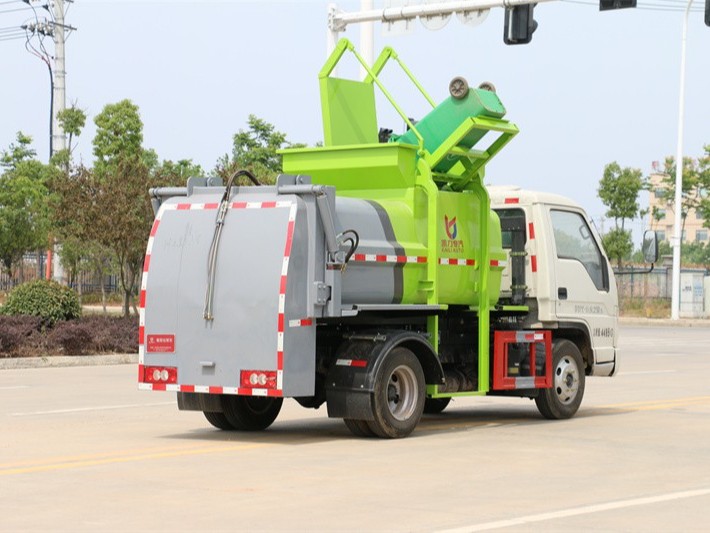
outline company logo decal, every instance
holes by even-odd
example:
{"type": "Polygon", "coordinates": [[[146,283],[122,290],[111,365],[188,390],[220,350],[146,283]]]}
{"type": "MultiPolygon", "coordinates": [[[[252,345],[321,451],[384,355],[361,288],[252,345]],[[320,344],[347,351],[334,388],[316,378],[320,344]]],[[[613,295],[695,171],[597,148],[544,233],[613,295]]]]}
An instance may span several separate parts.
{"type": "Polygon", "coordinates": [[[462,239],[457,239],[458,234],[457,219],[456,217],[449,218],[446,214],[444,217],[445,229],[446,235],[449,239],[441,239],[441,254],[459,254],[464,253],[464,243],[462,239]]]}
{"type": "Polygon", "coordinates": [[[456,239],[457,233],[456,216],[449,220],[448,216],[445,216],[445,228],[448,238],[452,240],[456,239]]]}

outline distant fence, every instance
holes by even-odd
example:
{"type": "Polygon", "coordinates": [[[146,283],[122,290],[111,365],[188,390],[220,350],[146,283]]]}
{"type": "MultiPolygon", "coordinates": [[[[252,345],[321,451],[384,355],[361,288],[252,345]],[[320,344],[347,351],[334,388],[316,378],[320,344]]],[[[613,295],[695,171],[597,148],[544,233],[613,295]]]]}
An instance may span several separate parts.
{"type": "MultiPolygon", "coordinates": [[[[620,298],[641,299],[671,299],[672,291],[672,267],[660,266],[662,267],[655,267],[651,272],[643,273],[636,273],[616,274],[616,279],[619,296],[620,298]]],[[[681,273],[703,273],[707,275],[710,273],[704,269],[694,269],[682,268],[681,273]]]]}
{"type": "MultiPolygon", "coordinates": [[[[3,269],[0,273],[0,291],[8,291],[19,284],[37,279],[44,279],[45,275],[46,257],[46,253],[29,253],[24,256],[20,265],[15,268],[12,277],[3,269]]],[[[64,282],[76,290],[81,289],[81,293],[97,293],[101,292],[102,280],[105,292],[118,292],[120,282],[117,275],[112,274],[104,276],[103,280],[93,272],[85,271],[81,271],[72,279],[65,279],[64,282]]],[[[68,274],[65,271],[65,278],[68,274]]]]}

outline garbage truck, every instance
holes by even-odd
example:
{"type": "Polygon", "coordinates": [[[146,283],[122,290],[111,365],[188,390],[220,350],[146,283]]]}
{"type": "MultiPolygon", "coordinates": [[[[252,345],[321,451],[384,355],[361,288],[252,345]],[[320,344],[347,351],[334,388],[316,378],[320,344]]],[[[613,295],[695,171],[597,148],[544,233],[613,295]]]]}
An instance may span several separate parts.
{"type": "Polygon", "coordinates": [[[283,172],[273,185],[263,185],[246,169],[227,178],[191,178],[185,187],[152,189],[150,193],[156,215],[149,237],[140,289],[139,389],[176,392],[179,410],[201,410],[209,423],[222,430],[263,431],[275,421],[286,397],[309,409],[326,405],[328,417],[341,418],[353,434],[364,437],[397,438],[411,434],[424,414],[440,414],[452,399],[467,396],[514,396],[534,400],[543,418],[572,418],[582,402],[587,376],[612,376],[619,368],[617,292],[613,273],[596,231],[581,206],[559,195],[483,184],[485,167],[518,132],[491,83],[472,88],[463,77],[451,81],[447,98],[436,104],[392,48],[385,48],[372,66],[366,63],[348,40],[341,40],[319,74],[324,140],[323,146],[282,150],[283,172]],[[398,64],[432,109],[417,122],[400,107],[380,78],[387,64],[398,64]],[[406,125],[399,134],[377,126],[376,89],[406,125]],[[336,67],[345,55],[355,57],[368,74],[362,81],[336,77],[336,67]],[[238,177],[246,176],[254,185],[237,185],[238,177]]]}

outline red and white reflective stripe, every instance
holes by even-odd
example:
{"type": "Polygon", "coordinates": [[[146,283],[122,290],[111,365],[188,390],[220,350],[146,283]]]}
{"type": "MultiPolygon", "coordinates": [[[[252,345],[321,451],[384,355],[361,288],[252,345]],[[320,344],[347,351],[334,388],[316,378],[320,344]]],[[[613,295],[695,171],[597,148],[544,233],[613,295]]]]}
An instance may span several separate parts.
{"type": "MultiPolygon", "coordinates": [[[[289,201],[271,201],[269,202],[231,202],[228,207],[230,209],[256,209],[271,208],[290,207],[293,203],[289,201]]],[[[160,211],[168,211],[177,210],[181,211],[186,210],[215,210],[219,208],[219,203],[216,203],[179,203],[163,204],[160,209],[160,211]]]]}
{"type": "Polygon", "coordinates": [[[470,259],[448,258],[440,258],[438,263],[442,265],[465,266],[474,266],[476,263],[475,259],[470,259]]]}
{"type": "Polygon", "coordinates": [[[537,260],[536,255],[531,255],[530,257],[531,265],[531,269],[533,273],[537,272],[537,260]]]}
{"type": "Polygon", "coordinates": [[[507,266],[508,262],[504,260],[491,260],[490,262],[490,266],[492,267],[496,267],[503,268],[507,266]]]}
{"type": "Polygon", "coordinates": [[[280,390],[269,389],[228,387],[214,386],[165,384],[139,383],[139,390],[197,393],[257,396],[282,397],[284,392],[280,390]]]}
{"type": "Polygon", "coordinates": [[[288,268],[292,246],[295,225],[296,211],[296,204],[291,202],[274,202],[268,203],[268,207],[284,207],[288,206],[290,208],[286,235],[286,240],[283,257],[278,299],[277,340],[277,390],[281,391],[283,389],[284,347],[285,302],[287,284],[288,268]]]}
{"type": "Polygon", "coordinates": [[[289,320],[289,327],[303,327],[312,326],[314,323],[312,319],[308,318],[303,318],[305,319],[289,320]]]}
{"type": "Polygon", "coordinates": [[[539,342],[544,340],[544,335],[542,332],[526,331],[516,331],[516,337],[515,342],[521,343],[532,342],[539,342]]]}
{"type": "Polygon", "coordinates": [[[395,255],[373,254],[354,254],[351,260],[358,262],[396,263],[426,263],[428,259],[424,256],[411,256],[395,255]]]}
{"type": "Polygon", "coordinates": [[[529,238],[530,240],[535,239],[535,233],[534,226],[533,222],[529,222],[528,226],[529,238]]]}
{"type": "Polygon", "coordinates": [[[367,366],[367,360],[355,359],[356,360],[350,359],[337,359],[335,364],[337,366],[358,367],[362,368],[367,366]]]}

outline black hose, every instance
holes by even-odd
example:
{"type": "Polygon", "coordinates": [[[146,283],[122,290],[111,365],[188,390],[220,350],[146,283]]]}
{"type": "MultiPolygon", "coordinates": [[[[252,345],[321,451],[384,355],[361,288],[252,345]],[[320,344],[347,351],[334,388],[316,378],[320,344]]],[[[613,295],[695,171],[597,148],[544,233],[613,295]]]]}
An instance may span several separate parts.
{"type": "Polygon", "coordinates": [[[355,230],[349,229],[341,233],[342,237],[347,234],[352,234],[354,237],[349,237],[343,240],[342,243],[350,242],[351,246],[344,259],[344,264],[347,264],[355,252],[359,244],[359,235],[355,230]]]}
{"type": "Polygon", "coordinates": [[[248,170],[244,169],[235,172],[228,178],[225,193],[222,200],[226,201],[229,199],[232,187],[237,178],[244,175],[248,177],[252,184],[256,186],[260,186],[260,183],[253,173],[248,170]]]}

